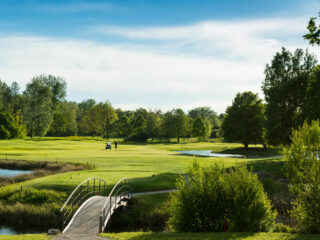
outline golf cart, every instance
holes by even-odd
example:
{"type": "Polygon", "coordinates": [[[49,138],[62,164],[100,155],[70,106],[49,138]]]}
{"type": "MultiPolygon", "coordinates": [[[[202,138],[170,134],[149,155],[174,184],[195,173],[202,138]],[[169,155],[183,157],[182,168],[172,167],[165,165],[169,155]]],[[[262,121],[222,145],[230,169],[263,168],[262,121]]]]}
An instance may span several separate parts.
{"type": "Polygon", "coordinates": [[[106,149],[112,149],[111,142],[107,142],[106,149]]]}

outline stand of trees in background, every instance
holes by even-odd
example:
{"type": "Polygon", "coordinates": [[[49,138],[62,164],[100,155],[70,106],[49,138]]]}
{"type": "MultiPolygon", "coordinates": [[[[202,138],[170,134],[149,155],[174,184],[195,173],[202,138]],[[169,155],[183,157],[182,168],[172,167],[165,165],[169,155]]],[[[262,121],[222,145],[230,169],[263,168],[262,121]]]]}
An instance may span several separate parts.
{"type": "Polygon", "coordinates": [[[14,82],[10,87],[4,82],[0,81],[0,138],[5,139],[27,136],[72,136],[76,135],[85,136],[100,136],[104,138],[115,137],[122,137],[129,141],[145,141],[150,138],[152,142],[155,138],[164,139],[176,138],[179,143],[181,138],[196,137],[202,141],[212,136],[217,136],[216,131],[220,130],[220,121],[219,117],[215,111],[208,107],[200,107],[193,109],[187,114],[181,109],[177,108],[163,113],[159,110],[154,111],[141,108],[134,111],[124,111],[120,109],[115,109],[109,101],[98,103],[91,98],[80,103],[72,102],[65,100],[67,83],[63,78],[50,75],[41,75],[35,77],[26,85],[26,89],[20,93],[18,84],[14,82]]]}

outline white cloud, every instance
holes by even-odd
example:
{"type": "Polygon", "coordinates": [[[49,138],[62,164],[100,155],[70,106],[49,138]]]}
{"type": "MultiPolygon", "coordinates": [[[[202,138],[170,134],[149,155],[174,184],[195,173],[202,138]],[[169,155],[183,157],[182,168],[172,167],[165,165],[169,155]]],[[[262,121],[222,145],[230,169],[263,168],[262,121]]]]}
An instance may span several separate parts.
{"type": "Polygon", "coordinates": [[[280,50],[282,45],[286,46],[290,49],[307,46],[307,43],[300,40],[305,28],[304,21],[294,19],[276,20],[268,20],[233,22],[205,22],[189,26],[154,28],[127,28],[103,27],[95,28],[95,32],[102,31],[109,35],[120,35],[130,40],[124,40],[124,44],[99,43],[92,41],[84,41],[73,39],[62,39],[31,36],[0,36],[0,76],[3,80],[11,82],[16,81],[24,86],[34,76],[42,73],[62,76],[68,81],[68,99],[79,101],[89,98],[93,98],[99,101],[110,100],[115,106],[132,109],[137,107],[158,108],[166,110],[176,107],[187,109],[198,106],[210,106],[218,112],[223,112],[231,102],[237,92],[248,90],[261,93],[261,83],[264,77],[263,71],[266,63],[270,62],[275,52],[280,50]],[[158,40],[145,43],[146,40],[158,40]]]}

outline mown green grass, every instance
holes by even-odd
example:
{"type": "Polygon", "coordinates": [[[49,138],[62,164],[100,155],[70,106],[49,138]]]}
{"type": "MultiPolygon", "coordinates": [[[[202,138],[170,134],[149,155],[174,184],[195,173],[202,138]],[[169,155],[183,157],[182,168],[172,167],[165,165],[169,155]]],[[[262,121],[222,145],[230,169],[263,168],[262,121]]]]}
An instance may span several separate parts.
{"type": "MultiPolygon", "coordinates": [[[[0,158],[4,159],[38,161],[46,161],[69,162],[87,164],[94,166],[93,170],[64,173],[28,181],[17,186],[24,185],[34,186],[38,188],[42,188],[59,189],[63,190],[72,188],[85,179],[94,176],[104,178],[111,185],[121,178],[125,177],[130,178],[138,178],[146,183],[140,185],[145,185],[147,190],[156,190],[174,187],[175,177],[179,174],[184,173],[192,161],[196,159],[202,164],[210,164],[216,162],[222,163],[227,167],[239,163],[256,161],[252,159],[216,158],[196,157],[181,155],[174,151],[181,150],[208,149],[216,151],[223,151],[224,149],[237,148],[241,146],[240,144],[212,143],[179,143],[169,144],[165,143],[145,144],[119,144],[117,150],[105,150],[105,141],[97,140],[87,140],[77,141],[60,138],[57,140],[54,138],[43,138],[45,139],[11,140],[4,140],[0,141],[0,158]],[[161,174],[158,178],[162,181],[155,181],[150,185],[150,176],[161,174]]],[[[143,191],[143,186],[138,189],[143,191]]]]}
{"type": "Polygon", "coordinates": [[[114,240],[152,240],[150,239],[159,240],[169,239],[172,240],[229,240],[233,239],[234,240],[313,240],[320,239],[320,235],[306,234],[301,234],[279,233],[163,233],[141,232],[123,232],[125,233],[109,234],[110,233],[101,234],[100,236],[114,240]]]}
{"type": "Polygon", "coordinates": [[[23,234],[21,235],[0,235],[0,240],[50,240],[50,239],[47,235],[43,234],[23,234]]]}

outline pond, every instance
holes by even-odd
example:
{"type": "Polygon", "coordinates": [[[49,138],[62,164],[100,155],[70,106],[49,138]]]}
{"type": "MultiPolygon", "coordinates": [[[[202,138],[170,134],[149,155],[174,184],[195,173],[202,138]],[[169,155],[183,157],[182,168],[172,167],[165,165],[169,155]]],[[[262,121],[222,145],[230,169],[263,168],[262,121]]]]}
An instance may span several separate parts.
{"type": "Polygon", "coordinates": [[[27,234],[35,234],[43,232],[46,232],[46,229],[41,229],[37,230],[28,228],[14,228],[14,229],[10,227],[4,226],[0,226],[0,235],[10,235],[27,234]]]}
{"type": "Polygon", "coordinates": [[[4,169],[0,168],[0,176],[3,177],[12,177],[23,174],[28,174],[32,172],[33,171],[27,170],[16,170],[4,169]]]}
{"type": "Polygon", "coordinates": [[[201,156],[210,157],[214,157],[231,158],[244,158],[244,155],[229,154],[215,153],[210,150],[188,150],[184,151],[176,151],[182,154],[191,155],[201,156]]]}
{"type": "Polygon", "coordinates": [[[0,235],[14,235],[18,233],[13,230],[13,229],[6,227],[2,226],[1,228],[0,226],[0,235]]]}

